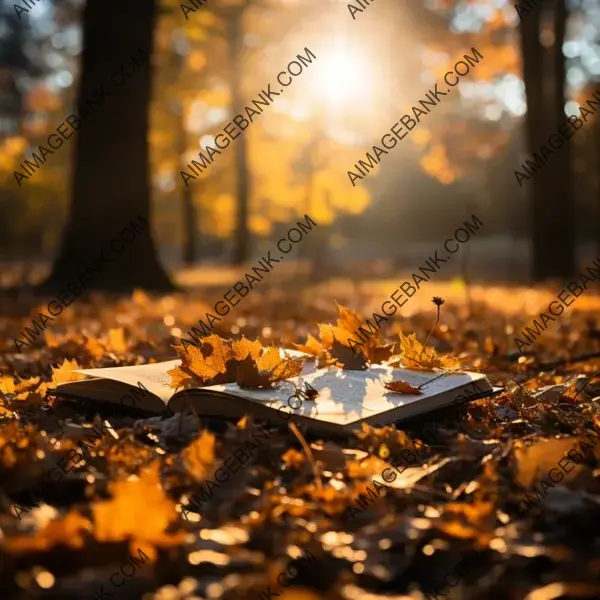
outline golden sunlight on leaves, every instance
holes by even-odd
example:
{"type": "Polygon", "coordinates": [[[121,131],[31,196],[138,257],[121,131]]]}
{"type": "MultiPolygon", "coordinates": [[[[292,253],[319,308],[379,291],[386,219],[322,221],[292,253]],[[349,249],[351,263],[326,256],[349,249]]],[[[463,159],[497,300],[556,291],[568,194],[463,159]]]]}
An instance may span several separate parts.
{"type": "Polygon", "coordinates": [[[209,472],[216,459],[215,454],[215,437],[211,432],[203,431],[199,437],[183,450],[182,455],[183,463],[187,471],[193,476],[196,481],[201,481],[205,479],[209,476],[209,472]]]}
{"type": "Polygon", "coordinates": [[[93,529],[90,520],[75,510],[71,510],[64,516],[53,520],[33,535],[27,535],[7,536],[5,540],[5,546],[8,551],[16,554],[48,550],[58,545],[63,545],[75,549],[80,549],[84,547],[86,537],[91,534],[93,529]]]}
{"type": "Polygon", "coordinates": [[[7,394],[12,394],[16,393],[16,389],[13,377],[7,376],[0,376],[0,392],[7,394]]]}
{"type": "Polygon", "coordinates": [[[178,519],[176,504],[165,495],[159,476],[159,462],[154,462],[137,478],[122,479],[111,483],[109,487],[112,499],[93,502],[91,508],[93,516],[95,537],[100,541],[119,541],[129,539],[147,541],[158,545],[175,543],[179,536],[165,533],[166,528],[178,519]]]}
{"type": "MultiPolygon", "coordinates": [[[[526,488],[532,487],[536,481],[548,473],[551,469],[556,467],[558,462],[573,448],[578,449],[578,438],[574,437],[568,437],[559,439],[540,440],[535,444],[526,448],[520,443],[516,445],[514,452],[517,468],[516,479],[520,485],[526,488]]],[[[573,471],[575,474],[584,468],[580,465],[575,465],[573,471]]]]}
{"type": "Polygon", "coordinates": [[[495,506],[492,501],[483,502],[476,500],[472,503],[446,503],[444,515],[437,524],[440,530],[455,538],[462,539],[471,539],[479,549],[487,548],[491,540],[496,536],[495,531],[497,523],[495,506]]]}

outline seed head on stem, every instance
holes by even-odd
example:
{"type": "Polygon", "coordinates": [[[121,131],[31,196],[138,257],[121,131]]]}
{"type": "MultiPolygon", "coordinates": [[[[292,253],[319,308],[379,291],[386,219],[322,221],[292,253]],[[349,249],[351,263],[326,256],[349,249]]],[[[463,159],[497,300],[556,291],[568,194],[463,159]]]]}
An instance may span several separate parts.
{"type": "Polygon", "coordinates": [[[445,300],[440,297],[433,297],[432,301],[437,307],[437,317],[435,322],[425,341],[424,345],[419,356],[419,360],[421,360],[422,355],[425,350],[428,341],[439,322],[440,316],[440,309],[441,305],[445,303],[445,300]]]}

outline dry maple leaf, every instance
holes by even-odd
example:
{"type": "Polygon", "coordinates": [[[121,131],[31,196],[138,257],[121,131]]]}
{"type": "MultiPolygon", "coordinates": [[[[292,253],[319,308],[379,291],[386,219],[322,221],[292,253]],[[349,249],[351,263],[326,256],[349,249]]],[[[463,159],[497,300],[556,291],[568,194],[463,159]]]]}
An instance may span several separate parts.
{"type": "MultiPolygon", "coordinates": [[[[452,369],[459,366],[459,361],[452,357],[438,357],[434,349],[424,349],[421,343],[416,338],[414,333],[407,336],[400,334],[400,341],[402,360],[402,364],[405,368],[417,370],[431,370],[435,368],[444,369],[452,369]]],[[[399,363],[394,363],[390,366],[397,366],[399,363]]]]}
{"type": "Polygon", "coordinates": [[[272,387],[273,383],[270,378],[270,372],[260,372],[257,363],[249,356],[239,363],[236,374],[236,382],[242,389],[263,389],[272,387]]]}
{"type": "Polygon", "coordinates": [[[330,356],[333,364],[336,364],[343,369],[350,370],[366,370],[368,365],[363,354],[354,352],[351,348],[343,345],[336,339],[329,351],[330,356]]]}
{"type": "Polygon", "coordinates": [[[309,334],[305,345],[295,344],[296,349],[318,357],[320,367],[334,364],[342,368],[352,370],[362,370],[367,368],[367,361],[379,364],[390,358],[393,353],[394,345],[381,345],[378,340],[377,325],[374,332],[370,321],[367,330],[355,312],[337,303],[338,317],[335,325],[318,323],[320,342],[309,334]],[[362,341],[362,337],[356,332],[360,329],[365,332],[366,341],[362,341]],[[358,344],[360,351],[354,351],[358,344]]]}
{"type": "Polygon", "coordinates": [[[181,365],[168,372],[172,378],[171,387],[189,387],[196,383],[201,386],[206,386],[224,383],[232,381],[235,371],[232,372],[232,367],[236,364],[233,360],[233,350],[218,336],[214,334],[205,338],[201,347],[191,346],[184,350],[182,346],[176,346],[175,349],[181,361],[181,365]]]}
{"type": "Polygon", "coordinates": [[[398,380],[383,384],[385,388],[393,392],[403,394],[422,394],[422,391],[408,383],[409,382],[401,380],[398,380]]]}
{"type": "Polygon", "coordinates": [[[260,357],[258,361],[255,361],[249,356],[239,363],[236,375],[236,382],[241,388],[252,389],[259,389],[272,388],[275,383],[280,382],[299,375],[302,371],[304,359],[298,358],[281,358],[279,351],[275,348],[270,348],[265,355],[260,357]]]}
{"type": "Polygon", "coordinates": [[[324,349],[320,342],[313,336],[309,333],[307,336],[306,344],[298,344],[294,343],[294,345],[298,350],[317,357],[322,356],[324,349]]]}
{"type": "Polygon", "coordinates": [[[73,371],[81,368],[75,359],[69,361],[65,359],[57,368],[52,367],[52,376],[51,383],[56,384],[82,380],[86,377],[73,371]]]}
{"type": "Polygon", "coordinates": [[[233,341],[231,346],[235,360],[241,361],[250,355],[253,359],[257,359],[260,355],[262,349],[262,345],[259,340],[251,341],[242,336],[241,340],[237,340],[233,341]]]}
{"type": "Polygon", "coordinates": [[[215,334],[206,338],[200,349],[190,345],[186,352],[182,346],[175,346],[176,351],[182,362],[180,366],[168,371],[171,378],[171,386],[177,388],[181,387],[204,386],[235,382],[241,387],[253,389],[270,388],[274,383],[299,375],[306,359],[282,357],[279,349],[275,347],[265,347],[257,340],[251,341],[244,338],[236,341],[224,340],[215,334]]]}
{"type": "Polygon", "coordinates": [[[151,542],[160,545],[169,545],[183,542],[183,535],[166,534],[165,531],[171,523],[178,520],[176,505],[165,493],[159,477],[159,463],[155,461],[135,481],[130,478],[116,481],[108,485],[112,495],[111,499],[91,503],[91,508],[94,520],[94,531],[97,541],[120,541],[128,539],[151,542]]]}

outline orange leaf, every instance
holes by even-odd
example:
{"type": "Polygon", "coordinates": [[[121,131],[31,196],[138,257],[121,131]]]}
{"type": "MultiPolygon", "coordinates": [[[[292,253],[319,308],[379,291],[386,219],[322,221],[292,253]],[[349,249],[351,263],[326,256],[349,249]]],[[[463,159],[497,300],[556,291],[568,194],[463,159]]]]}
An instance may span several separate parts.
{"type": "Polygon", "coordinates": [[[244,360],[247,356],[251,356],[253,359],[257,359],[262,349],[262,345],[259,340],[251,341],[242,336],[241,340],[237,340],[232,343],[232,349],[235,359],[239,361],[244,360]]]}
{"type": "Polygon", "coordinates": [[[174,542],[178,537],[164,533],[170,524],[178,519],[175,503],[165,493],[159,477],[159,463],[155,462],[136,479],[122,479],[108,485],[112,495],[112,499],[93,502],[91,506],[95,526],[94,531],[98,541],[119,541],[129,539],[168,544],[174,542]]]}
{"type": "Polygon", "coordinates": [[[201,435],[183,450],[182,455],[184,465],[197,482],[204,480],[208,477],[210,468],[215,463],[215,435],[205,430],[201,435]]]}

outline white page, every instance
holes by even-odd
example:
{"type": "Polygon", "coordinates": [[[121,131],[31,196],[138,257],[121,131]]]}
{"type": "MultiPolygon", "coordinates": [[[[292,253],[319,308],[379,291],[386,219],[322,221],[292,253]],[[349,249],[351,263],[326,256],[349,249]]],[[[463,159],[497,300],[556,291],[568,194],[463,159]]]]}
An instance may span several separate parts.
{"type": "Polygon", "coordinates": [[[384,383],[396,380],[404,380],[416,387],[434,378],[441,373],[408,370],[379,365],[375,365],[364,371],[344,371],[337,369],[320,369],[311,374],[303,375],[288,379],[304,392],[304,382],[308,383],[320,393],[315,401],[304,400],[301,405],[297,399],[291,400],[291,406],[300,408],[291,411],[287,401],[295,393],[293,384],[287,382],[280,384],[276,390],[253,390],[241,389],[234,383],[204,387],[261,403],[274,409],[285,407],[285,412],[341,425],[346,425],[355,421],[375,416],[393,409],[419,402],[443,392],[464,387],[476,381],[488,382],[484,375],[469,372],[441,377],[423,388],[421,395],[392,393],[384,387],[384,383]]]}
{"type": "MultiPolygon", "coordinates": [[[[105,378],[128,384],[134,387],[138,387],[138,382],[142,384],[151,392],[167,403],[177,390],[171,387],[171,377],[168,372],[181,364],[180,359],[157,363],[132,366],[74,370],[74,372],[96,378],[105,378]]],[[[315,360],[310,360],[305,364],[302,373],[307,374],[315,371],[315,360]]],[[[307,357],[307,354],[295,350],[287,349],[281,352],[292,357],[307,357]]]]}
{"type": "MultiPolygon", "coordinates": [[[[262,390],[241,389],[235,382],[198,388],[218,391],[277,409],[282,408],[286,412],[344,426],[361,419],[377,416],[390,410],[420,402],[440,393],[462,388],[474,382],[481,381],[490,386],[485,376],[477,373],[464,372],[442,376],[425,386],[420,395],[392,393],[387,390],[383,384],[396,380],[403,380],[416,387],[436,378],[441,372],[411,370],[379,365],[372,366],[367,371],[354,371],[335,369],[315,369],[315,360],[310,360],[305,365],[302,374],[278,385],[276,389],[262,390]],[[301,404],[297,399],[291,401],[293,407],[299,407],[292,410],[287,401],[295,392],[294,385],[304,391],[304,382],[308,383],[320,393],[315,401],[303,400],[301,404]]],[[[112,379],[137,387],[138,381],[166,403],[176,392],[171,386],[168,371],[181,364],[179,359],[160,363],[134,366],[79,370],[74,371],[88,376],[112,379]]],[[[290,356],[307,356],[302,353],[292,350],[286,350],[290,356]]]]}

